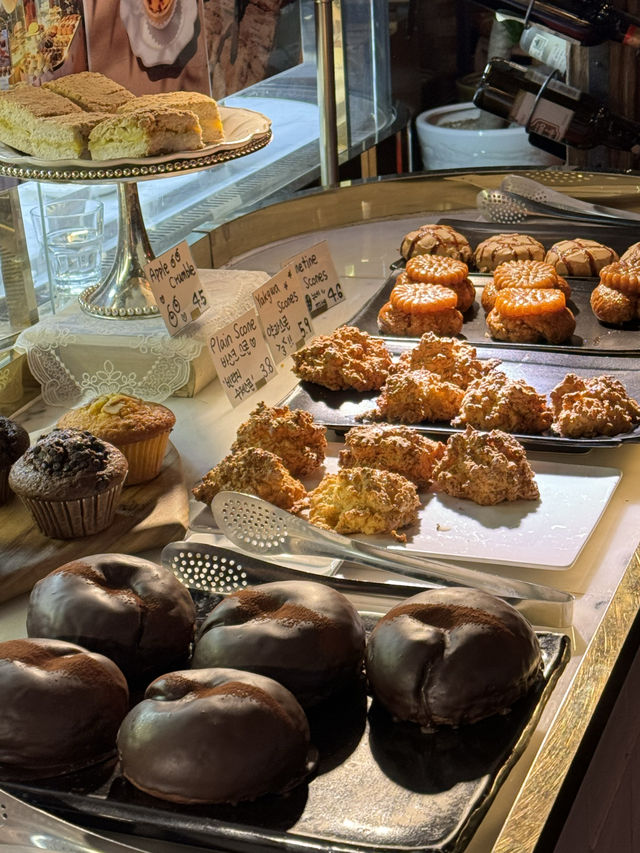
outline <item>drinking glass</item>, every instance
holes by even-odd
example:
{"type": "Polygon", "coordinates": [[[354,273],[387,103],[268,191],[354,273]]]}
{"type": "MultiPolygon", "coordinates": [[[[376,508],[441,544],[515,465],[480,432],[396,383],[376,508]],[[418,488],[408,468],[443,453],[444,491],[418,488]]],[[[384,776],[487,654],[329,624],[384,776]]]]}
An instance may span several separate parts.
{"type": "Polygon", "coordinates": [[[85,288],[99,283],[101,278],[104,211],[102,202],[92,199],[74,198],[55,201],[32,208],[31,215],[36,232],[47,255],[47,266],[57,300],[63,300],[80,294],[85,288]]]}

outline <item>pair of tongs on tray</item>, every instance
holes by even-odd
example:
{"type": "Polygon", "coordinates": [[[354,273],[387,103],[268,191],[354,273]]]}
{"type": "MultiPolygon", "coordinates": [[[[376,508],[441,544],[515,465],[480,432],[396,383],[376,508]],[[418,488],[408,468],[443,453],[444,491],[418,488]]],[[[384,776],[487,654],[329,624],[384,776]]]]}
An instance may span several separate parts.
{"type": "Polygon", "coordinates": [[[524,176],[516,175],[508,175],[503,180],[499,189],[483,189],[477,196],[477,208],[487,220],[507,224],[516,224],[530,217],[543,217],[590,222],[595,224],[640,227],[640,214],[579,200],[554,190],[538,182],[524,176]]]}
{"type": "MultiPolygon", "coordinates": [[[[413,555],[405,550],[391,549],[349,538],[317,527],[255,496],[237,492],[225,491],[215,496],[210,507],[218,528],[230,542],[246,553],[268,558],[284,554],[293,555],[335,557],[371,566],[426,583],[421,586],[470,586],[506,598],[566,604],[574,599],[571,594],[546,586],[413,555]]],[[[410,584],[401,592],[395,583],[388,584],[331,578],[333,585],[347,586],[344,591],[367,593],[374,586],[391,595],[410,594],[420,588],[410,584]]],[[[305,574],[295,569],[271,565],[269,579],[302,578],[305,574]],[[277,569],[278,577],[272,576],[277,569]]],[[[163,553],[163,560],[175,570],[181,566],[182,557],[173,558],[179,551],[169,545],[163,553]]],[[[192,550],[200,552],[199,561],[206,561],[207,546],[194,542],[192,550]]],[[[189,543],[175,543],[184,549],[189,543]]],[[[311,578],[320,579],[318,575],[308,573],[311,578]]],[[[265,582],[265,568],[261,574],[265,582]]]]}

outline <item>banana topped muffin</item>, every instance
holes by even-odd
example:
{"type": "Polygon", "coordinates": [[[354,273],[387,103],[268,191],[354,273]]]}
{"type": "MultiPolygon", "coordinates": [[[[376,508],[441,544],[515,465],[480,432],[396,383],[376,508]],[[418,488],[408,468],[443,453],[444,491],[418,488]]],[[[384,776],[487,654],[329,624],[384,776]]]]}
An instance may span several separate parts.
{"type": "Polygon", "coordinates": [[[127,470],[127,462],[124,456],[116,447],[86,431],[74,429],[55,429],[43,436],[16,461],[9,474],[9,484],[32,514],[43,534],[55,538],[71,538],[90,535],[108,527],[113,518],[127,470]]]}
{"type": "Polygon", "coordinates": [[[160,471],[166,450],[170,433],[175,423],[175,415],[166,407],[158,403],[148,402],[126,394],[112,393],[98,396],[85,405],[69,411],[58,420],[57,426],[61,428],[73,428],[86,430],[119,448],[126,457],[129,465],[127,485],[145,482],[155,477],[160,471]]]}

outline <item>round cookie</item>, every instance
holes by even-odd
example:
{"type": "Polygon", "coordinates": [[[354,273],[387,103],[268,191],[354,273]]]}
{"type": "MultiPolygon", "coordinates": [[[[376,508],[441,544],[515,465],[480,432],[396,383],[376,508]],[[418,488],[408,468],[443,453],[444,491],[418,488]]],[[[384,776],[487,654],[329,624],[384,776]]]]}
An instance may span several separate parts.
{"type": "Polygon", "coordinates": [[[121,722],[128,710],[129,695],[125,678],[116,665],[104,656],[90,652],[76,645],[55,640],[37,638],[11,640],[0,643],[0,690],[2,694],[2,712],[0,716],[0,766],[26,776],[44,778],[74,771],[106,759],[115,753],[116,735],[121,722]]]}
{"type": "Polygon", "coordinates": [[[352,682],[361,671],[365,644],[365,630],[359,614],[344,595],[323,584],[309,581],[284,581],[263,584],[238,591],[226,597],[206,617],[197,634],[192,663],[193,668],[228,667],[251,671],[279,681],[292,692],[303,706],[310,706],[352,682]]]}
{"type": "Polygon", "coordinates": [[[266,793],[283,793],[300,783],[314,767],[317,756],[309,743],[309,725],[301,706],[287,689],[273,680],[253,673],[225,668],[171,672],[156,680],[147,688],[144,699],[129,712],[117,734],[122,774],[136,787],[156,797],[179,803],[234,803],[254,799],[266,793]]]}
{"type": "Polygon", "coordinates": [[[194,633],[195,607],[188,591],[169,570],[145,559],[121,554],[97,554],[62,565],[35,584],[30,596],[27,615],[27,629],[29,636],[52,638],[76,643],[111,658],[131,680],[152,676],[186,664],[194,633]]]}
{"type": "Polygon", "coordinates": [[[373,695],[396,719],[414,722],[424,727],[467,724],[509,709],[514,702],[526,694],[538,678],[541,670],[541,653],[537,637],[531,626],[513,607],[497,597],[477,590],[458,587],[428,590],[411,597],[393,608],[378,622],[369,639],[366,656],[367,675],[373,695]]]}

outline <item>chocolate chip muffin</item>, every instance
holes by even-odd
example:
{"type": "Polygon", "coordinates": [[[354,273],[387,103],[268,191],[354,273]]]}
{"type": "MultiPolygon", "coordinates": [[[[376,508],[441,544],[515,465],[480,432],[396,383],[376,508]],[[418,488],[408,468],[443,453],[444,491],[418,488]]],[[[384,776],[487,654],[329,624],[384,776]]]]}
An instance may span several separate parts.
{"type": "Polygon", "coordinates": [[[6,417],[0,415],[0,506],[9,500],[11,490],[9,486],[9,473],[11,466],[27,449],[30,443],[29,435],[23,427],[6,417]]]}
{"type": "Polygon", "coordinates": [[[10,471],[9,485],[30,511],[43,534],[48,537],[66,539],[95,534],[111,524],[128,468],[124,455],[114,446],[85,431],[70,429],[55,429],[43,436],[17,460],[10,471]]]}

